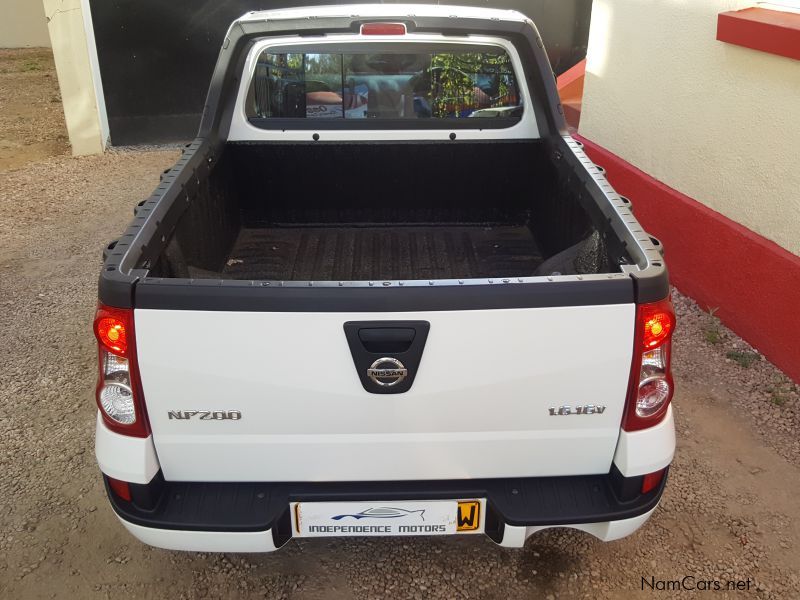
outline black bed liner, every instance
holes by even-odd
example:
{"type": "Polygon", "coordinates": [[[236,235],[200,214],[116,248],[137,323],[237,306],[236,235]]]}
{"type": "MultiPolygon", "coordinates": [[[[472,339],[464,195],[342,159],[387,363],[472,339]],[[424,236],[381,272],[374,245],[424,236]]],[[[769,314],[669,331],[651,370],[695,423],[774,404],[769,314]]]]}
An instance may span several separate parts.
{"type": "Polygon", "coordinates": [[[394,280],[531,276],[543,259],[530,229],[525,226],[469,225],[436,225],[427,226],[351,226],[242,228],[223,271],[223,277],[237,279],[295,280],[321,281],[394,280]]]}

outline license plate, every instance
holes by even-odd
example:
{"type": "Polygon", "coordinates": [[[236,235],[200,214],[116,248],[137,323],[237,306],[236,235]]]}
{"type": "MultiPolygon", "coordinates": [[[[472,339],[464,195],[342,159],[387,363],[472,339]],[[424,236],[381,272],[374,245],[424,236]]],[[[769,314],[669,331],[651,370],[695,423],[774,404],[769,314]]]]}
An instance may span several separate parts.
{"type": "Polygon", "coordinates": [[[466,500],[347,502],[296,502],[291,504],[294,537],[396,536],[441,535],[484,532],[485,519],[485,499],[466,500]]]}

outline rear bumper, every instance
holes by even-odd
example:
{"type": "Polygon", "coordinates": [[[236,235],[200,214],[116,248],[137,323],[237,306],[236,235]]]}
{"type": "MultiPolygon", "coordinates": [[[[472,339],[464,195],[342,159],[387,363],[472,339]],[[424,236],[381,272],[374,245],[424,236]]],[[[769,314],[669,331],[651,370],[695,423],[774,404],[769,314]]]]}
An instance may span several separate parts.
{"type": "Polygon", "coordinates": [[[132,501],[122,500],[106,486],[112,506],[124,525],[135,537],[151,545],[172,549],[207,551],[265,552],[279,548],[293,536],[289,505],[295,501],[421,500],[475,498],[487,498],[486,534],[500,545],[521,546],[527,537],[542,529],[559,526],[581,529],[605,540],[617,539],[631,533],[644,523],[658,504],[666,482],[666,474],[657,488],[646,494],[640,494],[642,477],[622,477],[616,469],[607,475],[478,480],[320,483],[204,483],[164,482],[160,474],[148,485],[131,484],[132,501]]]}
{"type": "MultiPolygon", "coordinates": [[[[249,532],[175,530],[141,526],[119,518],[123,525],[134,537],[149,545],[170,550],[209,552],[270,552],[278,549],[272,530],[249,532]]],[[[559,525],[584,531],[603,541],[613,541],[630,535],[640,528],[656,509],[651,510],[637,517],[605,522],[559,525]]],[[[506,526],[499,544],[505,547],[522,547],[526,539],[537,532],[550,527],[526,527],[506,526]]]]}

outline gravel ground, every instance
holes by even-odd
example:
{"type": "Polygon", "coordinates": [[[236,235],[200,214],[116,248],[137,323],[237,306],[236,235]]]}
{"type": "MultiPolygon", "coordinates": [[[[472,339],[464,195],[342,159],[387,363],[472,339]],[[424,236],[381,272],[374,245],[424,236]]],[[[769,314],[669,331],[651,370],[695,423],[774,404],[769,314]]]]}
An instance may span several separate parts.
{"type": "Polygon", "coordinates": [[[46,48],[30,48],[26,49],[0,49],[0,138],[0,171],[17,167],[48,156],[67,153],[69,148],[57,79],[51,50],[46,48]]]}
{"type": "MultiPolygon", "coordinates": [[[[648,598],[658,594],[642,588],[642,578],[664,581],[693,576],[697,580],[750,580],[750,591],[714,593],[715,598],[796,598],[800,589],[800,468],[798,389],[784,375],[686,297],[674,292],[680,322],[675,344],[676,406],[679,445],[662,504],[648,524],[632,537],[605,545],[578,531],[553,530],[534,536],[522,550],[503,550],[486,539],[323,540],[291,542],[280,552],[269,555],[177,553],[142,546],[121,528],[106,501],[93,455],[95,350],[90,328],[102,245],[122,232],[134,205],[157,184],[158,174],[178,158],[176,149],[112,151],[103,156],[75,159],[58,155],[0,175],[0,425],[2,484],[0,495],[0,598],[359,598],[648,598]]],[[[699,592],[662,592],[662,596],[695,597],[699,592]]]]}

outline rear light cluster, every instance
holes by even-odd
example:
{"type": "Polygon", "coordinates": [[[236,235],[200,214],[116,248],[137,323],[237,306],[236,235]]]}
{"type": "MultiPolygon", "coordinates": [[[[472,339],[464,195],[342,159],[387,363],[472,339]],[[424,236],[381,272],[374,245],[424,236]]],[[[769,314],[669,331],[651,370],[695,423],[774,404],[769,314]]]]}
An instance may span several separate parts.
{"type": "Polygon", "coordinates": [[[132,310],[107,307],[100,304],[97,310],[93,330],[98,341],[99,359],[99,375],[96,393],[96,400],[106,426],[113,431],[126,435],[141,437],[147,437],[149,430],[142,400],[142,395],[136,360],[132,310]]]}
{"type": "Polygon", "coordinates": [[[639,305],[637,309],[637,316],[634,353],[625,415],[622,424],[623,430],[632,431],[644,429],[657,424],[665,415],[674,390],[671,368],[671,341],[675,326],[675,315],[670,299],[659,302],[639,305]]]}

